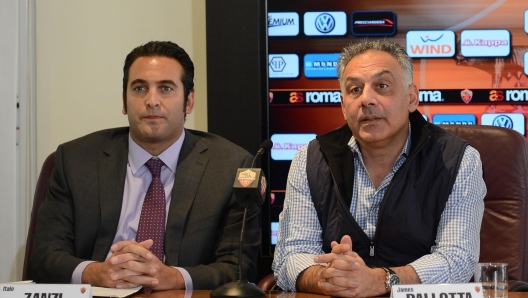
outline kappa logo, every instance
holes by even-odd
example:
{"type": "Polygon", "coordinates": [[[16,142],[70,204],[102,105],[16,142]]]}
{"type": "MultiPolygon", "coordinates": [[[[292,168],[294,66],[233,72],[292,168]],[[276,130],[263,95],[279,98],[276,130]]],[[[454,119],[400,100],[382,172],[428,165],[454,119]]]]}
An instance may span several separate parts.
{"type": "Polygon", "coordinates": [[[315,26],[318,31],[322,33],[328,33],[332,31],[335,27],[335,20],[333,16],[327,13],[323,13],[316,17],[315,22],[315,26]]]}

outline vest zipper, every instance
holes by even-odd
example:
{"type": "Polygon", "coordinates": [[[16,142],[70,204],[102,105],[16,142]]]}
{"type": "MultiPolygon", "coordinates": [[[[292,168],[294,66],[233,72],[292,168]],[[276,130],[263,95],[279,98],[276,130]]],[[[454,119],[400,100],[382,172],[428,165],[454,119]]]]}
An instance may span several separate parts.
{"type": "Polygon", "coordinates": [[[374,244],[371,240],[371,243],[369,255],[370,257],[374,257],[374,244]]]}
{"type": "Polygon", "coordinates": [[[393,182],[397,176],[401,171],[408,163],[413,157],[414,159],[416,155],[422,148],[422,147],[430,140],[431,136],[430,132],[426,139],[415,148],[413,152],[410,152],[410,154],[400,167],[391,180],[384,195],[380,204],[380,207],[378,211],[378,216],[376,224],[376,228],[372,244],[371,249],[372,253],[374,248],[374,243],[377,239],[381,216],[385,205],[386,199],[386,198],[390,192],[393,182]]]}

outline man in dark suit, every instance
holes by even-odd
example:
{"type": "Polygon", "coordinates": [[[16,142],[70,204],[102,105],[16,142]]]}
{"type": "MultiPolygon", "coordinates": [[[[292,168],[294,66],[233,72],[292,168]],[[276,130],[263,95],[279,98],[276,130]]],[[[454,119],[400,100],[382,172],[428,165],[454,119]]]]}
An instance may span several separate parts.
{"type": "MultiPolygon", "coordinates": [[[[250,166],[252,157],[248,152],[224,139],[208,133],[184,129],[185,116],[192,112],[194,104],[194,65],[184,49],[171,42],[150,42],[133,50],[125,60],[123,83],[123,114],[128,116],[130,127],[100,131],[58,146],[55,157],[55,167],[51,178],[47,196],[40,209],[28,275],[36,282],[55,283],[87,283],[97,286],[126,288],[140,285],[157,290],[168,289],[211,289],[237,278],[238,241],[243,217],[243,206],[239,206],[232,190],[233,180],[237,168],[250,166]],[[152,159],[162,164],[159,176],[163,218],[165,225],[161,241],[150,238],[139,240],[138,226],[147,212],[143,203],[150,192],[149,185],[155,181],[146,162],[152,159]],[[161,255],[153,252],[156,244],[161,248],[161,255]]],[[[242,260],[243,275],[252,281],[256,276],[256,260],[260,243],[259,207],[252,205],[248,210],[242,260]]]]}

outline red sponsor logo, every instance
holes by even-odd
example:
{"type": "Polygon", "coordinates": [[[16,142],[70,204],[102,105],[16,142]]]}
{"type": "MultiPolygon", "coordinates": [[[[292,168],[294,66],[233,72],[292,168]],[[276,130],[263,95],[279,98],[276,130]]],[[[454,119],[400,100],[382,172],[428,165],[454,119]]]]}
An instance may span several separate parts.
{"type": "Polygon", "coordinates": [[[490,93],[489,100],[492,101],[504,101],[505,97],[504,96],[504,92],[501,90],[491,90],[490,93]]]}
{"type": "Polygon", "coordinates": [[[291,92],[290,95],[290,102],[293,103],[303,103],[305,101],[304,96],[305,95],[301,92],[291,92]]]}

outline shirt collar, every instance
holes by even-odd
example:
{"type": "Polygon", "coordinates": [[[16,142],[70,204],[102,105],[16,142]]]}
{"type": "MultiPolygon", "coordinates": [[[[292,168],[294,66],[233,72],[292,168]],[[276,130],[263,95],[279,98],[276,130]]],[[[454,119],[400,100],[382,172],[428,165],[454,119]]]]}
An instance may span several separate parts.
{"type": "MultiPolygon", "coordinates": [[[[138,170],[150,159],[154,157],[134,141],[129,134],[129,144],[128,161],[131,168],[133,174],[135,175],[138,170]]],[[[175,142],[159,155],[156,157],[162,160],[167,167],[175,174],[179,156],[183,142],[185,138],[185,130],[183,130],[182,134],[175,142]]]]}
{"type": "MultiPolygon", "coordinates": [[[[404,156],[404,157],[408,157],[410,149],[411,141],[411,125],[409,120],[408,129],[408,136],[405,144],[399,156],[399,157],[404,156]]],[[[361,152],[358,144],[353,135],[352,136],[348,143],[349,148],[354,152],[361,156],[361,152]]]]}

